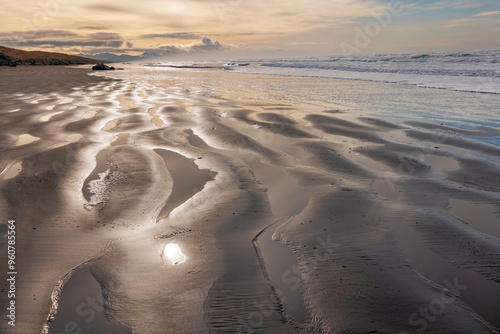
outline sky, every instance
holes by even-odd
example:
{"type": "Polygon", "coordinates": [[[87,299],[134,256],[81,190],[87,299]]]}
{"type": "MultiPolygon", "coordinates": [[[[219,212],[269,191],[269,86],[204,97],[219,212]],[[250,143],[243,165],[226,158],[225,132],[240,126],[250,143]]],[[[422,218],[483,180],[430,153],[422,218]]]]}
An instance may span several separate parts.
{"type": "Polygon", "coordinates": [[[365,0],[133,0],[23,0],[22,5],[17,0],[0,0],[0,45],[28,50],[42,50],[94,56],[108,53],[146,59],[157,57],[172,58],[231,59],[261,57],[326,56],[340,55],[349,56],[379,53],[413,53],[463,51],[500,49],[500,0],[405,0],[395,1],[365,0]]]}

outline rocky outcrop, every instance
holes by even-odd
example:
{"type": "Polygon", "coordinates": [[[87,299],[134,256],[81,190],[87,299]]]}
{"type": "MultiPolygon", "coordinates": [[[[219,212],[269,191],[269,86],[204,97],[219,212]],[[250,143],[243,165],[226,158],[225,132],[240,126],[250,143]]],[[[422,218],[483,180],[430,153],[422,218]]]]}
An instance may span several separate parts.
{"type": "Polygon", "coordinates": [[[95,65],[92,68],[92,70],[114,70],[116,69],[112,66],[109,66],[102,63],[99,63],[95,65]]]}
{"type": "Polygon", "coordinates": [[[0,52],[0,66],[11,66],[13,67],[17,65],[17,60],[7,55],[0,52]]]}

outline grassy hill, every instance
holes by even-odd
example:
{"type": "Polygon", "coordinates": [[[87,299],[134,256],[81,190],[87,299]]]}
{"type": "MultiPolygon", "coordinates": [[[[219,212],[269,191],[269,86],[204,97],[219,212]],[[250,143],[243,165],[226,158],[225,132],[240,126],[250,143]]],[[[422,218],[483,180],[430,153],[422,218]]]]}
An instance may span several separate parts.
{"type": "Polygon", "coordinates": [[[0,66],[32,65],[63,65],[86,64],[96,63],[97,61],[93,59],[78,56],[74,56],[62,53],[47,52],[39,51],[25,51],[6,47],[0,46],[0,66]]]}

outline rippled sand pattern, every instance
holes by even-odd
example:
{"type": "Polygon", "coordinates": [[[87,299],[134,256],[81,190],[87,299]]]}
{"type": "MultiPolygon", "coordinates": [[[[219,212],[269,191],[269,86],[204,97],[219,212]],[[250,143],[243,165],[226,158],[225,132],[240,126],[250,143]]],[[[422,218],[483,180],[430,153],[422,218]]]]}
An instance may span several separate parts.
{"type": "MultiPolygon", "coordinates": [[[[78,300],[98,295],[106,306],[99,321],[120,333],[412,333],[426,326],[429,333],[494,333],[499,322],[500,274],[500,242],[495,224],[500,221],[500,147],[471,139],[500,137],[500,130],[482,127],[474,130],[444,129],[425,121],[393,122],[322,102],[304,102],[292,94],[288,98],[276,90],[277,84],[301,87],[328,86],[332,91],[345,89],[341,82],[302,78],[277,78],[225,73],[228,90],[221,89],[216,75],[202,74],[181,82],[174,75],[142,74],[141,69],[89,75],[89,68],[40,67],[27,70],[2,69],[2,81],[10,83],[1,92],[0,175],[2,223],[15,218],[18,229],[18,323],[16,333],[49,333],[52,322],[59,329],[72,320],[83,329],[90,326],[78,312],[57,312],[79,306],[78,300]],[[472,221],[473,215],[459,209],[465,203],[478,214],[487,209],[487,223],[472,221]],[[39,140],[19,144],[28,135],[39,140]],[[430,313],[426,319],[419,311],[425,307],[430,313]]],[[[0,316],[5,319],[7,298],[2,293],[0,316]]],[[[2,321],[1,333],[15,333],[2,321]]],[[[94,326],[91,333],[112,333],[94,326]]]]}

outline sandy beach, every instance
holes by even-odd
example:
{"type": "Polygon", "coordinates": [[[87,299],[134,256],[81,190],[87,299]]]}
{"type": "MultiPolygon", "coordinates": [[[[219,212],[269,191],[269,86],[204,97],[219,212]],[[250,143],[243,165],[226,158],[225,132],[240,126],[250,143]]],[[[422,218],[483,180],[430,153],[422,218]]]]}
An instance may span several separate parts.
{"type": "Polygon", "coordinates": [[[87,65],[70,67],[26,66],[0,69],[0,282],[0,333],[107,333],[402,333],[500,333],[500,127],[473,122],[484,113],[498,111],[499,95],[477,94],[366,81],[270,76],[216,70],[162,69],[125,65],[123,70],[96,74],[87,65]],[[10,303],[8,277],[8,226],[15,225],[15,327],[8,324],[10,303]],[[475,109],[462,117],[475,126],[465,127],[446,122],[447,115],[428,117],[439,108],[448,112],[475,109]]]}

